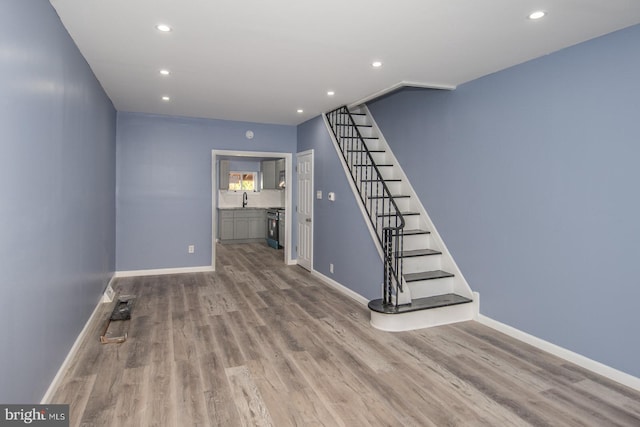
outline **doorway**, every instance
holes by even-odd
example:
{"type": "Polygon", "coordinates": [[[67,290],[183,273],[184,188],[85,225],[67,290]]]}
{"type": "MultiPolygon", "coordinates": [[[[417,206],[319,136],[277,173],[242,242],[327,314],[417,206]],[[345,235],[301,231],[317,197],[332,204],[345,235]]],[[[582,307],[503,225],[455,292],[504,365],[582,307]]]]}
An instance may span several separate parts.
{"type": "MultiPolygon", "coordinates": [[[[217,196],[218,192],[218,160],[221,158],[236,157],[241,158],[262,158],[285,159],[285,183],[292,183],[293,155],[290,153],[270,152],[237,151],[229,150],[212,150],[212,166],[211,170],[212,190],[212,233],[211,237],[212,247],[212,269],[216,271],[216,243],[218,232],[218,200],[217,196]]],[[[285,207],[287,214],[285,217],[285,245],[283,262],[287,264],[295,264],[292,260],[291,241],[293,217],[295,216],[291,209],[292,205],[292,192],[291,185],[284,186],[285,196],[285,207]]]]}

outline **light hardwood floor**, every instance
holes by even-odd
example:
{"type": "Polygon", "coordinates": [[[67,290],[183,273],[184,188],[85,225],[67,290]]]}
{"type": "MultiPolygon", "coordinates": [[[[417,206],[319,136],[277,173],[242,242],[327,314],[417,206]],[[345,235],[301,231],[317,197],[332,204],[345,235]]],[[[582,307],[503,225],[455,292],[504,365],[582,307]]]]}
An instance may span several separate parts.
{"type": "Polygon", "coordinates": [[[129,278],[116,281],[117,292],[137,296],[127,342],[120,344],[99,344],[99,334],[114,305],[105,304],[53,398],[53,403],[71,403],[71,425],[96,426],[462,426],[640,426],[640,394],[474,322],[401,333],[388,333],[375,330],[368,324],[369,310],[330,288],[299,267],[283,265],[282,254],[262,244],[218,245],[218,272],[129,278]]]}

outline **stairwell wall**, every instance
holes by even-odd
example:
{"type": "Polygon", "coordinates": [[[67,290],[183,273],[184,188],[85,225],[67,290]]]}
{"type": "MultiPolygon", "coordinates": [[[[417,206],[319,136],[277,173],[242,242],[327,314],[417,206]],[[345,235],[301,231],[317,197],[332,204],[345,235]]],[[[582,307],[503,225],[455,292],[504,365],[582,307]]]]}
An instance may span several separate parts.
{"type": "Polygon", "coordinates": [[[380,298],[383,274],[382,264],[374,242],[367,227],[366,220],[362,215],[345,174],[323,118],[319,116],[297,126],[298,152],[314,149],[314,196],[316,191],[322,191],[322,199],[314,198],[314,225],[313,266],[314,270],[348,288],[367,299],[380,298]],[[336,200],[332,202],[327,199],[328,192],[336,193],[336,200]],[[330,272],[329,264],[334,264],[334,273],[330,272]]]}
{"type": "Polygon", "coordinates": [[[455,91],[407,89],[367,104],[473,291],[481,292],[481,314],[640,378],[640,340],[637,335],[640,265],[637,258],[640,235],[640,199],[638,195],[640,147],[640,103],[640,26],[635,26],[575,46],[459,86],[455,91]]]}

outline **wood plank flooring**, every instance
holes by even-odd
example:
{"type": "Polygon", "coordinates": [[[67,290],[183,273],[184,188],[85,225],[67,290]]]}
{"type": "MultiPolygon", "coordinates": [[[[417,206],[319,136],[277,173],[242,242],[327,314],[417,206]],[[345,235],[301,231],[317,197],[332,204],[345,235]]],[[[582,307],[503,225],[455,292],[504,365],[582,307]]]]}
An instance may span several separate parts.
{"type": "Polygon", "coordinates": [[[259,243],[237,245],[218,245],[217,272],[118,279],[115,286],[119,294],[137,296],[127,342],[120,344],[99,344],[99,334],[114,305],[101,305],[99,320],[90,326],[90,331],[51,402],[71,404],[71,426],[498,426],[640,426],[640,394],[474,322],[401,333],[387,333],[371,328],[367,309],[317,280],[300,267],[283,265],[282,253],[259,243]]]}

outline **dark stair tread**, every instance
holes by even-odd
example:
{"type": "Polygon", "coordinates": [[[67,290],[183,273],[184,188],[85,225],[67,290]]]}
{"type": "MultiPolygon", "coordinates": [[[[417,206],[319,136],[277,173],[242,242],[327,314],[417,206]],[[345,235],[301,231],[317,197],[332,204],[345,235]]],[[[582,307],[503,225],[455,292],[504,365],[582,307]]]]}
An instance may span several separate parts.
{"type": "Polygon", "coordinates": [[[405,282],[412,282],[417,281],[438,279],[443,278],[454,277],[454,274],[445,271],[439,270],[432,271],[428,271],[413,273],[406,273],[403,275],[405,282]]]}
{"type": "Polygon", "coordinates": [[[441,252],[436,250],[430,249],[428,249],[424,248],[426,249],[409,250],[405,250],[397,257],[402,258],[415,257],[435,255],[440,255],[443,253],[441,252]]]}
{"type": "Polygon", "coordinates": [[[364,124],[354,124],[356,125],[350,124],[343,124],[337,123],[339,124],[335,124],[335,126],[339,126],[348,128],[353,127],[370,128],[374,127],[372,125],[364,124]]]}
{"type": "Polygon", "coordinates": [[[399,314],[417,311],[469,303],[474,300],[455,294],[451,293],[452,294],[446,294],[414,299],[410,304],[396,306],[389,304],[384,304],[382,299],[371,300],[367,306],[373,311],[386,314],[399,314]]]}
{"type": "Polygon", "coordinates": [[[403,234],[404,236],[417,235],[430,234],[430,231],[426,230],[418,229],[412,229],[410,230],[404,230],[403,234]]]}
{"type": "Polygon", "coordinates": [[[379,138],[379,137],[357,136],[345,136],[339,135],[339,138],[346,139],[357,139],[374,140],[378,140],[379,138]]]}
{"type": "MultiPolygon", "coordinates": [[[[371,164],[354,164],[353,167],[372,167],[375,165],[371,164]]],[[[393,164],[376,164],[377,167],[393,167],[393,164]]]]}
{"type": "Polygon", "coordinates": [[[363,153],[369,151],[367,152],[374,153],[385,153],[385,150],[375,150],[369,149],[371,150],[345,150],[348,152],[359,153],[363,153]]]}
{"type": "MultiPolygon", "coordinates": [[[[367,198],[372,199],[387,199],[391,196],[386,195],[380,195],[378,196],[370,196],[367,198]]],[[[405,198],[409,198],[412,196],[408,195],[392,195],[392,196],[394,199],[405,198]]]]}
{"type": "Polygon", "coordinates": [[[381,179],[375,178],[373,179],[367,179],[359,180],[362,182],[401,182],[401,179],[381,179]]]}
{"type": "MultiPolygon", "coordinates": [[[[399,212],[404,216],[408,216],[419,215],[419,212],[405,211],[407,212],[399,212]]],[[[376,216],[381,217],[396,216],[396,215],[395,211],[394,213],[389,213],[379,214],[376,216]]]]}

